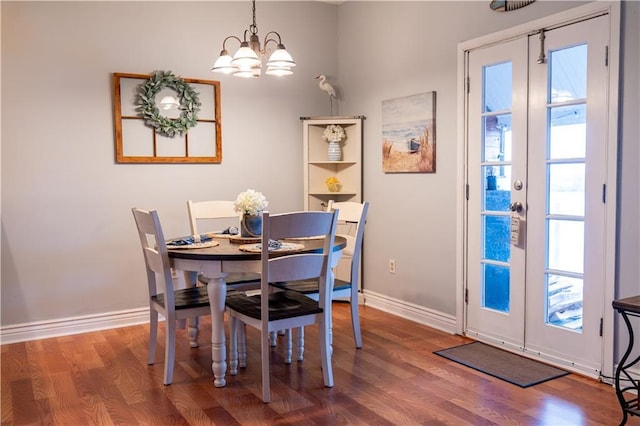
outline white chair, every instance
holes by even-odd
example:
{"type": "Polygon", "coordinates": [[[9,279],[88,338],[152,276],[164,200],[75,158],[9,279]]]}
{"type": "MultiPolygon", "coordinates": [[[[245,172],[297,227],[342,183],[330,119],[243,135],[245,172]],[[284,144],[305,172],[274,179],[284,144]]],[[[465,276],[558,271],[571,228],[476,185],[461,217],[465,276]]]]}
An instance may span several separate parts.
{"type": "MultiPolygon", "coordinates": [[[[237,375],[239,363],[242,368],[246,359],[246,348],[244,344],[244,326],[248,325],[261,331],[262,387],[263,402],[270,402],[269,345],[270,334],[279,330],[300,329],[307,325],[318,324],[324,386],[333,387],[330,338],[331,294],[333,282],[332,272],[330,267],[337,222],[337,212],[306,211],[273,215],[263,211],[263,222],[261,255],[262,273],[260,294],[252,296],[242,293],[231,294],[227,296],[226,304],[230,319],[230,374],[237,375]],[[284,252],[269,258],[269,242],[286,238],[318,236],[325,235],[323,251],[314,253],[284,252]],[[319,289],[319,301],[315,301],[295,291],[274,291],[269,282],[276,282],[315,279],[319,289]],[[238,353],[238,339],[240,339],[242,353],[238,353]]],[[[289,330],[287,352],[290,361],[291,343],[289,330]]]]}
{"type": "MultiPolygon", "coordinates": [[[[328,205],[328,210],[331,211],[335,209],[339,210],[337,235],[345,237],[347,241],[347,246],[343,251],[343,256],[340,262],[350,262],[348,276],[347,280],[339,279],[339,273],[336,274],[332,296],[332,300],[348,298],[351,310],[352,326],[356,348],[362,348],[361,331],[359,317],[358,294],[362,245],[369,203],[347,202],[335,202],[331,200],[328,205]]],[[[310,281],[275,283],[276,287],[300,292],[318,301],[319,294],[317,283],[310,281]]]]}
{"type": "MultiPolygon", "coordinates": [[[[221,200],[217,200],[196,202],[189,200],[187,204],[191,230],[192,235],[198,235],[202,233],[199,229],[198,224],[206,222],[210,227],[214,224],[218,226],[221,231],[223,228],[238,227],[239,223],[239,213],[234,210],[234,201],[221,200]]],[[[242,289],[259,288],[260,278],[260,274],[256,273],[239,273],[229,273],[225,278],[225,282],[234,290],[242,289]]],[[[184,277],[191,285],[195,285],[195,281],[196,274],[187,272],[184,277]]],[[[199,274],[198,279],[202,284],[207,284],[208,280],[199,274]]]]}
{"type": "MultiPolygon", "coordinates": [[[[166,320],[165,364],[164,369],[164,384],[168,386],[172,382],[175,357],[176,333],[176,321],[211,314],[209,300],[206,287],[196,287],[174,290],[170,264],[163,233],[158,216],[157,211],[145,211],[133,207],[132,211],[136,223],[146,267],[149,296],[150,318],[150,330],[148,364],[154,364],[158,326],[158,313],[162,314],[166,320]]],[[[198,328],[197,321],[195,326],[189,326],[190,347],[197,347],[198,328]]]]}

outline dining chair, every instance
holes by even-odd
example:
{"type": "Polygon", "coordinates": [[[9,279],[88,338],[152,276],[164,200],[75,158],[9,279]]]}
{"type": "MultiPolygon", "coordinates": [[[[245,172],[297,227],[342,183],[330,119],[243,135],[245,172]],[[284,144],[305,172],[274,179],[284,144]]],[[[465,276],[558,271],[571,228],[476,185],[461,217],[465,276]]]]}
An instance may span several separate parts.
{"type": "MultiPolygon", "coordinates": [[[[344,280],[336,276],[332,294],[332,300],[347,298],[350,304],[352,327],[356,348],[362,348],[362,341],[359,315],[358,294],[362,245],[369,203],[347,202],[336,202],[329,200],[327,211],[339,210],[337,234],[347,239],[347,245],[343,252],[343,256],[340,262],[349,261],[348,278],[344,280]]],[[[303,281],[274,283],[275,286],[284,290],[295,290],[317,301],[319,297],[319,290],[316,282],[304,280],[303,281]]]]}
{"type": "MultiPolygon", "coordinates": [[[[146,267],[149,296],[150,318],[150,329],[148,363],[151,366],[154,362],[158,330],[158,314],[162,314],[165,319],[166,332],[164,376],[163,383],[168,386],[172,382],[175,357],[175,353],[177,320],[182,320],[210,314],[210,308],[207,287],[192,287],[184,289],[174,289],[170,263],[163,233],[157,211],[146,211],[134,208],[132,210],[138,232],[146,267]]],[[[197,321],[190,323],[189,330],[190,347],[197,347],[198,330],[197,321]]]]}
{"type": "MultiPolygon", "coordinates": [[[[338,212],[306,211],[271,215],[267,212],[263,212],[263,227],[260,247],[262,272],[260,293],[256,295],[240,292],[227,295],[226,304],[230,320],[230,375],[238,374],[238,366],[242,367],[246,366],[245,326],[251,326],[261,331],[262,396],[265,403],[270,401],[270,376],[269,371],[270,357],[270,335],[279,330],[301,329],[305,326],[315,324],[319,325],[320,351],[324,385],[332,388],[334,383],[332,371],[330,337],[331,299],[329,295],[333,286],[332,272],[330,268],[337,222],[338,212]],[[278,253],[281,239],[289,238],[310,237],[324,235],[324,243],[322,252],[283,251],[278,253]],[[280,291],[270,286],[271,282],[302,280],[315,280],[319,288],[319,300],[315,301],[296,291],[280,291]]],[[[290,363],[291,343],[290,330],[286,357],[290,363]]]]}
{"type": "MultiPolygon", "coordinates": [[[[239,222],[239,213],[235,211],[234,202],[225,200],[215,200],[195,202],[189,199],[187,203],[190,225],[192,235],[199,235],[203,232],[199,230],[198,224],[206,223],[210,226],[224,224],[227,228],[224,230],[228,233],[231,228],[236,227],[236,233],[239,222]],[[230,219],[236,219],[232,222],[230,219]]],[[[236,273],[229,273],[225,278],[225,282],[234,290],[257,288],[260,286],[260,273],[238,272],[236,273]]],[[[208,279],[200,274],[186,271],[185,276],[187,281],[192,285],[196,285],[196,275],[199,282],[206,285],[208,283],[208,279]]]]}

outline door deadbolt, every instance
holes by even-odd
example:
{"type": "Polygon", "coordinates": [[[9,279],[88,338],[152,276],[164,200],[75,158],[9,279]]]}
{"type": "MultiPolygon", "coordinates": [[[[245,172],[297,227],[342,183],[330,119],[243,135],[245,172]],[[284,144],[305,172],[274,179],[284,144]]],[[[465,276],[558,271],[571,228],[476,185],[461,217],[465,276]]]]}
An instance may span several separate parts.
{"type": "Polygon", "coordinates": [[[516,180],[515,182],[514,180],[513,187],[514,189],[519,191],[520,190],[523,188],[523,184],[521,180],[516,180]]]}

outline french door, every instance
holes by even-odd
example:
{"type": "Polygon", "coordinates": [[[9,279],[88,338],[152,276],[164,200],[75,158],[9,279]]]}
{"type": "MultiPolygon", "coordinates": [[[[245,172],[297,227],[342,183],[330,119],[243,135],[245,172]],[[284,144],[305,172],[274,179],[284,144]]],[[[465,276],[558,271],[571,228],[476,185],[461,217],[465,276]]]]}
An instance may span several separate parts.
{"type": "Polygon", "coordinates": [[[466,174],[468,193],[466,220],[467,237],[465,334],[481,340],[553,362],[596,377],[602,366],[602,327],[604,291],[606,210],[608,78],[607,47],[609,24],[606,15],[535,33],[467,52],[467,155],[466,174]]]}

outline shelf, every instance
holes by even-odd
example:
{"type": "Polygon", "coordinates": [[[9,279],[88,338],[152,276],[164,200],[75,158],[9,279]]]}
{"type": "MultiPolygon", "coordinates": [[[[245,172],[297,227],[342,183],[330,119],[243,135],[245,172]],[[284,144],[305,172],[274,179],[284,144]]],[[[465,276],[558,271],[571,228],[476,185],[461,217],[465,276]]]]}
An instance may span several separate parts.
{"type": "Polygon", "coordinates": [[[318,161],[310,160],[307,164],[314,165],[332,164],[339,165],[354,165],[359,163],[355,161],[332,161],[324,160],[318,161]]]}
{"type": "Polygon", "coordinates": [[[301,117],[303,125],[304,205],[305,210],[320,210],[326,207],[326,203],[331,200],[362,202],[362,121],[365,117],[359,116],[352,117],[301,117]],[[330,124],[340,125],[344,130],[345,136],[340,142],[341,156],[339,161],[328,160],[328,143],[323,136],[325,128],[330,124]],[[330,192],[326,189],[325,180],[331,177],[336,177],[342,184],[342,190],[338,192],[330,192]]]}
{"type": "Polygon", "coordinates": [[[312,191],[314,192],[309,192],[309,195],[314,196],[325,196],[329,195],[334,196],[332,195],[339,196],[343,195],[346,196],[354,196],[359,194],[356,192],[341,191],[337,192],[321,191],[312,191]]]}
{"type": "Polygon", "coordinates": [[[318,116],[314,117],[302,116],[299,118],[304,121],[323,122],[327,122],[331,123],[336,121],[349,120],[362,120],[366,118],[365,116],[318,116]]]}

